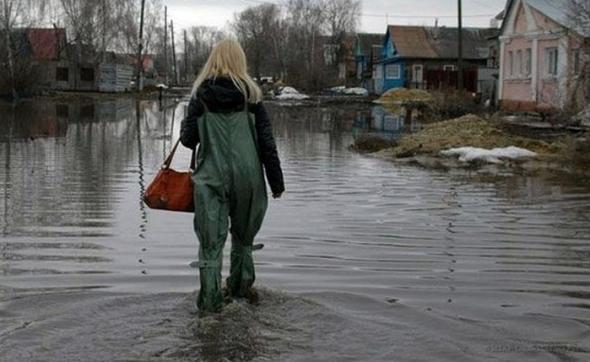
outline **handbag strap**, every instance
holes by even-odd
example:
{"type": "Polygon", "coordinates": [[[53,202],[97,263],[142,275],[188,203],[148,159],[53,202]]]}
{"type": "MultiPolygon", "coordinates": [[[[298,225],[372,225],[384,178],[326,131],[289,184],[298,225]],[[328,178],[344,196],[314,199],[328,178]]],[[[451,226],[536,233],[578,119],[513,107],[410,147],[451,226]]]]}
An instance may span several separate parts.
{"type": "MultiPolygon", "coordinates": [[[[170,153],[167,158],[166,158],[162,167],[164,169],[169,169],[173,159],[175,153],[180,142],[180,138],[179,138],[174,145],[170,153]]],[[[189,169],[194,170],[195,166],[196,152],[196,147],[192,150],[191,161],[191,162],[189,166],[189,169]]]]}

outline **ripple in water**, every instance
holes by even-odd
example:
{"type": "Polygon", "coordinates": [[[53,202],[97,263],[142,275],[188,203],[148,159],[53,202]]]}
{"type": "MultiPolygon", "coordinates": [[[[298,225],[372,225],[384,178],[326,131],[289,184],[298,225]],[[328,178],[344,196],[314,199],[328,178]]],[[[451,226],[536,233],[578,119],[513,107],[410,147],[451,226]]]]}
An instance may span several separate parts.
{"type": "MultiPolygon", "coordinates": [[[[197,286],[196,272],[188,266],[198,254],[190,215],[147,210],[140,200],[141,193],[157,171],[177,134],[186,104],[170,104],[162,109],[154,102],[99,101],[92,105],[72,103],[65,118],[62,104],[36,102],[15,110],[2,108],[0,123],[6,131],[0,137],[0,172],[0,296],[11,307],[0,307],[0,323],[0,344],[32,352],[35,327],[42,336],[51,325],[65,325],[65,336],[82,336],[114,327],[126,342],[135,333],[132,351],[181,359],[192,354],[211,357],[217,354],[246,359],[340,359],[344,358],[382,360],[402,359],[471,360],[491,359],[510,360],[588,357],[588,324],[589,286],[584,279],[590,272],[590,189],[584,181],[512,175],[488,178],[473,173],[441,172],[401,166],[347,151],[354,135],[372,131],[393,139],[403,132],[403,122],[386,122],[382,111],[353,107],[288,109],[269,105],[287,183],[285,198],[272,202],[259,241],[267,246],[255,255],[259,284],[297,294],[284,296],[267,291],[268,303],[256,308],[239,304],[227,309],[221,319],[197,322],[184,311],[191,302],[190,294],[197,286]],[[31,309],[20,314],[11,299],[30,297],[31,309]],[[167,341],[165,323],[177,326],[186,333],[167,341]],[[64,308],[39,312],[32,304],[62,303],[64,308]],[[168,313],[170,322],[155,321],[168,313]],[[235,325],[235,334],[221,335],[235,325]],[[238,334],[250,336],[240,342],[238,334]]],[[[85,352],[78,346],[57,346],[66,339],[55,337],[56,358],[85,352]]],[[[104,334],[92,353],[103,346],[116,345],[117,335],[104,334]]],[[[191,153],[182,149],[174,163],[179,168],[187,164],[191,153]]]]}

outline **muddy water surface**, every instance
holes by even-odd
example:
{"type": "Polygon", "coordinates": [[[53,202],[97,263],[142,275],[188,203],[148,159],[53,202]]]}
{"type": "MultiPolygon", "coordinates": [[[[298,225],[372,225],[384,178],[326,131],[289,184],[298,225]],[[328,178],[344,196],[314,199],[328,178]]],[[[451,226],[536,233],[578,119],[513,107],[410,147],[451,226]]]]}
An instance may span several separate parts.
{"type": "MultiPolygon", "coordinates": [[[[263,286],[261,306],[234,303],[219,316],[196,319],[193,303],[198,273],[188,265],[197,258],[197,242],[192,231],[192,215],[148,210],[139,198],[177,137],[185,103],[160,108],[156,103],[126,101],[37,102],[13,109],[2,105],[0,121],[0,360],[57,360],[168,359],[201,358],[211,360],[437,360],[460,361],[489,360],[590,360],[590,186],[587,180],[523,177],[512,174],[491,179],[464,172],[443,173],[390,163],[347,151],[355,135],[373,131],[392,139],[419,127],[376,109],[350,106],[337,108],[291,108],[269,105],[288,189],[282,200],[272,201],[258,240],[267,246],[255,254],[259,286],[263,286]]],[[[173,163],[177,169],[187,168],[191,154],[183,148],[173,163]]]]}

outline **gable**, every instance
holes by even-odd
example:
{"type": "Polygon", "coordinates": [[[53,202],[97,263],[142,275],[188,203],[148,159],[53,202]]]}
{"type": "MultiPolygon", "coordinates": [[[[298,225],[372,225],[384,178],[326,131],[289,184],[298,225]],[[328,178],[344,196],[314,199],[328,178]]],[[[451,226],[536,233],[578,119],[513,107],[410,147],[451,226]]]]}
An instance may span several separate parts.
{"type": "Polygon", "coordinates": [[[389,58],[393,57],[396,53],[396,50],[392,40],[390,31],[388,29],[385,36],[383,45],[382,50],[383,58],[389,58]]]}
{"type": "Polygon", "coordinates": [[[524,4],[520,1],[516,14],[513,27],[515,33],[523,33],[527,31],[528,27],[527,17],[525,11],[524,4]]]}
{"type": "Polygon", "coordinates": [[[536,31],[550,31],[559,30],[566,28],[573,30],[584,36],[590,36],[590,34],[585,34],[584,30],[572,24],[568,12],[568,8],[569,0],[509,0],[505,9],[506,16],[501,28],[501,35],[510,35],[514,33],[523,34],[521,33],[536,31]]]}

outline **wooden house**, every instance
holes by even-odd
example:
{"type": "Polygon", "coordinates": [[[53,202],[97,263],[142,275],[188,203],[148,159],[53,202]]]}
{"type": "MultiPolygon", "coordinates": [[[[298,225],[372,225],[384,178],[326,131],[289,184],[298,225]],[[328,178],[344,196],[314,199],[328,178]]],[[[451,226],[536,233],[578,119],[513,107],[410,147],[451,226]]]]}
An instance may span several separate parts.
{"type": "MultiPolygon", "coordinates": [[[[431,89],[457,86],[458,46],[458,29],[445,27],[405,26],[389,25],[383,40],[381,58],[373,69],[373,78],[375,93],[381,93],[389,89],[398,87],[431,89]]],[[[472,92],[477,92],[478,68],[486,67],[489,55],[488,38],[496,34],[498,29],[488,28],[463,28],[462,32],[463,44],[464,87],[472,92]]]]}

